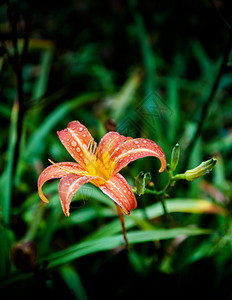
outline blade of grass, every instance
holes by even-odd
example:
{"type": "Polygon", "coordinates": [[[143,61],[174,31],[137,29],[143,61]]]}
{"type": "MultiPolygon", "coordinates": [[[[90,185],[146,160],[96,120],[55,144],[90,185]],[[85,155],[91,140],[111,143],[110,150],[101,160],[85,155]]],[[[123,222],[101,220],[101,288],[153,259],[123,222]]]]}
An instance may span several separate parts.
{"type": "Polygon", "coordinates": [[[0,274],[5,274],[7,270],[7,266],[9,261],[9,240],[8,242],[9,233],[7,227],[10,221],[10,212],[11,202],[13,183],[13,174],[14,162],[15,150],[17,139],[17,129],[19,108],[17,100],[15,102],[12,109],[10,125],[9,134],[8,150],[7,153],[8,154],[7,163],[5,170],[1,177],[0,184],[1,193],[0,202],[0,206],[2,214],[1,217],[1,222],[4,226],[1,226],[0,243],[1,254],[0,267],[0,274]]]}
{"type": "Polygon", "coordinates": [[[32,100],[42,97],[45,94],[47,87],[49,76],[52,60],[53,54],[52,50],[48,49],[41,54],[40,62],[39,63],[40,69],[40,73],[34,85],[34,87],[32,93],[32,100]]]}
{"type": "MultiPolygon", "coordinates": [[[[51,254],[43,259],[49,262],[47,269],[51,269],[59,267],[76,259],[83,256],[94,253],[103,251],[112,250],[122,245],[123,243],[123,238],[121,234],[115,236],[107,237],[90,241],[86,241],[75,245],[67,249],[51,254]]],[[[211,234],[214,232],[206,229],[196,228],[174,228],[172,229],[163,229],[146,231],[139,231],[129,232],[127,236],[130,244],[142,243],[147,242],[159,240],[171,239],[183,235],[187,236],[187,237],[200,235],[211,234]]],[[[19,282],[31,276],[33,274],[21,274],[15,273],[0,282],[0,286],[6,286],[15,282],[19,282]]]]}
{"type": "Polygon", "coordinates": [[[116,121],[117,122],[121,120],[121,118],[125,117],[126,111],[126,110],[132,102],[134,100],[136,92],[139,86],[141,81],[141,77],[140,72],[139,73],[138,71],[133,74],[129,78],[122,87],[115,97],[114,97],[112,105],[112,116],[116,121]]]}
{"type": "Polygon", "coordinates": [[[68,265],[67,265],[60,267],[60,273],[70,290],[72,290],[76,298],[76,299],[87,300],[88,298],[88,297],[85,290],[83,286],[80,278],[77,272],[77,270],[68,265]]]}
{"type": "Polygon", "coordinates": [[[12,109],[11,119],[9,133],[9,138],[7,154],[8,154],[7,163],[5,171],[2,175],[1,178],[1,187],[2,195],[0,198],[0,205],[3,211],[3,215],[2,219],[5,224],[9,224],[10,212],[10,206],[12,190],[13,180],[13,169],[15,148],[17,139],[17,124],[19,108],[18,106],[18,102],[16,101],[12,109]]]}
{"type": "MultiPolygon", "coordinates": [[[[111,250],[123,244],[123,238],[121,234],[111,237],[107,237],[95,240],[87,241],[80,243],[69,248],[69,249],[58,252],[51,255],[46,258],[49,262],[48,269],[54,268],[69,262],[80,257],[93,253],[102,251],[111,250]]],[[[153,241],[158,240],[170,239],[175,238],[181,235],[192,236],[212,233],[211,230],[196,228],[176,228],[174,229],[164,229],[145,231],[141,231],[129,232],[127,235],[129,244],[141,243],[153,241]]]]}
{"type": "MultiPolygon", "coordinates": [[[[227,215],[227,211],[223,208],[209,201],[203,199],[179,198],[175,198],[166,200],[166,206],[169,213],[181,212],[184,213],[203,213],[227,215]]],[[[118,219],[112,221],[100,229],[88,236],[85,240],[92,240],[105,237],[106,236],[111,236],[121,231],[120,220],[118,219]]],[[[144,209],[136,209],[129,217],[125,216],[125,226],[127,231],[135,226],[143,229],[147,228],[147,223],[143,224],[142,222],[144,219],[144,209]]],[[[146,214],[148,220],[152,220],[163,215],[164,212],[161,203],[156,203],[152,205],[145,208],[146,214]]]]}
{"type": "Polygon", "coordinates": [[[216,98],[215,96],[219,86],[221,79],[223,75],[227,69],[227,65],[231,51],[232,39],[232,33],[230,33],[230,35],[224,50],[221,61],[220,66],[214,80],[207,98],[204,103],[201,110],[201,114],[198,123],[197,129],[191,141],[186,150],[187,155],[185,157],[183,163],[183,168],[186,168],[186,166],[189,160],[190,155],[188,154],[193,150],[194,146],[201,134],[203,127],[203,126],[208,115],[209,109],[216,98]]]}
{"type": "Polygon", "coordinates": [[[145,76],[145,89],[144,87],[145,100],[143,104],[144,115],[145,117],[146,123],[144,124],[151,138],[155,135],[158,142],[162,142],[162,129],[159,118],[157,118],[157,113],[160,118],[160,110],[157,100],[156,102],[157,82],[158,84],[157,77],[157,71],[156,73],[157,65],[156,58],[151,46],[149,40],[148,34],[145,27],[144,21],[140,13],[135,11],[134,14],[135,18],[135,22],[138,34],[138,38],[139,44],[141,48],[141,52],[142,58],[145,68],[146,75],[145,76]],[[154,127],[156,130],[154,135],[154,127]],[[153,126],[150,125],[153,124],[153,126]]]}
{"type": "Polygon", "coordinates": [[[73,99],[66,101],[60,105],[47,116],[37,130],[33,133],[28,142],[27,148],[26,149],[24,158],[33,157],[37,157],[40,155],[41,151],[40,145],[43,145],[43,141],[50,131],[71,111],[78,108],[83,104],[87,102],[89,103],[92,102],[96,101],[102,94],[97,93],[93,93],[85,94],[87,93],[84,94],[79,96],[73,99]]]}
{"type": "Polygon", "coordinates": [[[175,143],[176,139],[177,132],[178,128],[179,118],[180,120],[179,112],[178,93],[178,82],[176,77],[172,77],[168,82],[168,100],[169,106],[172,112],[168,119],[168,123],[169,123],[167,132],[168,134],[168,136],[169,144],[172,145],[175,143]]]}

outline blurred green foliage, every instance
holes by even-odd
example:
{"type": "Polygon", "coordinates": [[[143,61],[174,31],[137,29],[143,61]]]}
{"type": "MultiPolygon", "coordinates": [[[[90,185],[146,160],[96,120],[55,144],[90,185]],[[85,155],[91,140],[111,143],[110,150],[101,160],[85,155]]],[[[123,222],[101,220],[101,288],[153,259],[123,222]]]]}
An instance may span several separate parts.
{"type": "MultiPolygon", "coordinates": [[[[131,297],[169,297],[181,299],[194,295],[215,299],[231,299],[232,293],[226,289],[232,274],[232,226],[231,222],[232,178],[232,131],[231,8],[231,1],[140,1],[132,0],[90,1],[56,1],[1,1],[0,8],[0,28],[1,32],[0,51],[0,115],[1,119],[0,160],[0,276],[1,296],[6,292],[9,297],[23,296],[25,300],[38,297],[63,296],[67,299],[113,299],[131,297]],[[130,251],[125,252],[120,224],[115,207],[110,199],[92,185],[85,184],[76,195],[71,205],[71,214],[68,219],[63,215],[58,196],[57,181],[46,184],[45,191],[51,202],[47,205],[42,205],[37,192],[37,180],[40,173],[48,164],[48,157],[55,161],[70,161],[71,158],[58,139],[56,131],[65,128],[70,121],[78,120],[86,126],[98,142],[106,132],[105,120],[115,119],[118,132],[127,136],[151,138],[163,148],[169,164],[173,147],[178,141],[181,151],[177,172],[192,168],[215,155],[218,161],[212,173],[192,182],[178,182],[170,192],[170,198],[166,202],[169,215],[168,224],[164,225],[163,210],[158,198],[151,194],[137,195],[138,208],[125,218],[130,251]],[[37,245],[38,262],[31,272],[25,273],[14,266],[10,257],[10,250],[17,241],[32,241],[37,245]]],[[[135,186],[134,180],[139,172],[151,172],[153,184],[159,189],[163,188],[167,180],[167,173],[158,174],[159,162],[152,158],[144,158],[129,165],[123,172],[131,186],[135,186]]],[[[25,264],[29,262],[30,251],[21,251],[17,256],[25,264]]]]}

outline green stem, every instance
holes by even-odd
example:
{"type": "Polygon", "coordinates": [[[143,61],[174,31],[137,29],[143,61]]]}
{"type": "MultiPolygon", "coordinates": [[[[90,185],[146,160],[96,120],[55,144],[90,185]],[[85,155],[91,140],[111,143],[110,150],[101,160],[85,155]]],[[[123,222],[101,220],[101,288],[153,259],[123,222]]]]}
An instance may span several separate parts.
{"type": "Polygon", "coordinates": [[[215,79],[210,93],[202,108],[201,114],[197,129],[194,135],[185,152],[189,154],[185,156],[185,157],[182,165],[184,170],[188,164],[189,159],[191,156],[191,152],[194,146],[202,132],[203,126],[208,115],[209,109],[215,99],[215,95],[218,89],[221,78],[225,71],[227,67],[228,62],[231,49],[232,41],[232,33],[230,33],[229,39],[225,48],[221,65],[217,75],[215,79]]]}
{"type": "Polygon", "coordinates": [[[28,241],[32,241],[34,238],[38,229],[40,223],[43,216],[44,210],[44,205],[40,202],[39,201],[36,211],[34,213],[33,223],[31,225],[25,235],[23,239],[23,240],[28,241]]]}
{"type": "Polygon", "coordinates": [[[160,201],[163,209],[164,214],[165,224],[167,225],[169,213],[168,212],[164,198],[165,197],[161,197],[160,201]]]}
{"type": "Polygon", "coordinates": [[[169,176],[169,179],[165,187],[161,190],[160,191],[152,190],[145,188],[145,189],[144,193],[149,194],[156,195],[154,196],[159,196],[160,201],[163,208],[164,216],[167,223],[168,211],[165,203],[165,199],[167,192],[168,188],[177,180],[184,179],[184,174],[178,174],[173,176],[173,174],[170,170],[170,172],[168,172],[169,176]]]}

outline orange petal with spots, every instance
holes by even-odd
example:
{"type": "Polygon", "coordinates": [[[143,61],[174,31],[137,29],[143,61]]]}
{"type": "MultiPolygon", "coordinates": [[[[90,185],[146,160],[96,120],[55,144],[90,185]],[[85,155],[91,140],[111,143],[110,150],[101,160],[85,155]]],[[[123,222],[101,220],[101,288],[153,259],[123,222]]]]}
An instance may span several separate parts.
{"type": "Polygon", "coordinates": [[[81,176],[73,174],[69,174],[61,178],[59,185],[59,194],[62,208],[65,215],[68,216],[70,215],[69,210],[71,201],[74,195],[81,186],[86,183],[91,179],[94,177],[90,176],[81,176]]]}
{"type": "Polygon", "coordinates": [[[165,155],[161,148],[154,142],[152,140],[141,138],[137,138],[139,139],[132,139],[128,140],[123,143],[116,149],[115,150],[112,155],[109,163],[114,164],[114,166],[113,175],[117,173],[118,172],[130,162],[143,157],[150,156],[158,157],[160,159],[161,163],[161,167],[159,171],[160,172],[164,171],[166,167],[166,160],[165,155]]]}
{"type": "Polygon", "coordinates": [[[130,186],[126,180],[122,175],[118,173],[109,180],[104,184],[99,186],[100,189],[107,195],[117,204],[123,209],[125,213],[129,215],[131,209],[136,209],[137,205],[136,199],[132,190],[130,186]]]}
{"type": "Polygon", "coordinates": [[[67,150],[76,161],[84,168],[86,168],[85,158],[89,156],[88,145],[91,140],[93,140],[93,138],[86,127],[79,122],[77,121],[73,121],[69,123],[67,128],[63,130],[57,132],[58,135],[60,140],[67,150]]]}
{"type": "Polygon", "coordinates": [[[102,156],[107,152],[109,156],[112,154],[117,147],[127,140],[132,138],[129,138],[119,134],[118,132],[109,132],[103,136],[99,143],[98,149],[98,153],[101,157],[102,156]]]}
{"type": "Polygon", "coordinates": [[[85,172],[83,168],[76,163],[70,162],[63,162],[61,163],[57,163],[56,165],[52,165],[46,168],[40,175],[38,179],[38,189],[40,198],[45,202],[49,202],[47,198],[44,195],[42,191],[42,187],[45,182],[51,179],[60,178],[70,173],[78,174],[82,174],[85,172]]]}

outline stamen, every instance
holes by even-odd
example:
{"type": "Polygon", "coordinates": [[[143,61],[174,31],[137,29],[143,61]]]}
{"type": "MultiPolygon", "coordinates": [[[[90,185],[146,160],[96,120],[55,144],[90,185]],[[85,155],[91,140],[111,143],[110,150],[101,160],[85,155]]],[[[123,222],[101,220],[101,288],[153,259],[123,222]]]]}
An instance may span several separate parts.
{"type": "MultiPolygon", "coordinates": [[[[97,144],[93,139],[91,140],[90,140],[88,144],[87,149],[90,153],[91,156],[95,155],[97,150],[97,144]]],[[[95,160],[97,159],[95,156],[95,160]]]]}
{"type": "Polygon", "coordinates": [[[97,149],[97,143],[95,142],[93,142],[92,153],[92,154],[96,154],[95,153],[97,149]]]}
{"type": "Polygon", "coordinates": [[[52,161],[53,160],[48,159],[48,161],[52,164],[65,171],[69,173],[72,173],[70,171],[60,166],[52,161]]]}
{"type": "Polygon", "coordinates": [[[95,161],[99,160],[98,159],[98,152],[96,150],[95,157],[95,161]]]}
{"type": "Polygon", "coordinates": [[[87,147],[87,150],[90,150],[92,143],[93,140],[90,140],[87,147]]]}
{"type": "Polygon", "coordinates": [[[62,167],[59,165],[53,162],[52,160],[48,159],[48,161],[52,164],[65,171],[68,173],[70,173],[80,175],[86,175],[86,172],[84,171],[79,171],[75,172],[74,170],[74,172],[63,167],[62,167]]]}

